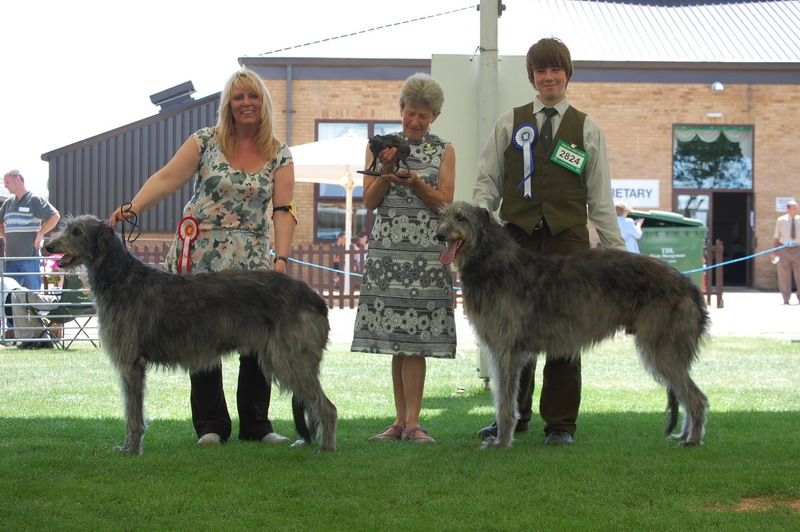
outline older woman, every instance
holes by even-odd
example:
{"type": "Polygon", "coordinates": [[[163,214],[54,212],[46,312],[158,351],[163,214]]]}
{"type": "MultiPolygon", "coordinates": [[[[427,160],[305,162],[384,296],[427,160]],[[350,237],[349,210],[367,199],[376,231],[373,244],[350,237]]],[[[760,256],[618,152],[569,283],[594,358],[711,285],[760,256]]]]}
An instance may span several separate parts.
{"type": "MultiPolygon", "coordinates": [[[[401,170],[395,175],[397,148],[386,149],[379,153],[381,177],[365,176],[363,197],[367,209],[379,209],[370,237],[369,253],[365,266],[351,351],[390,354],[396,419],[384,432],[372,437],[369,441],[398,439],[432,443],[436,441],[419,425],[426,370],[426,357],[455,358],[456,342],[451,275],[450,270],[439,263],[439,256],[445,247],[435,239],[440,206],[453,201],[455,178],[455,155],[453,146],[429,132],[429,128],[441,112],[444,98],[440,84],[426,74],[417,73],[407,79],[400,93],[400,105],[403,131],[395,134],[410,143],[409,171],[401,170]]],[[[367,151],[367,164],[373,158],[367,151]]]]}
{"type": "MultiPolygon", "coordinates": [[[[193,272],[217,271],[223,269],[270,269],[284,273],[296,223],[290,206],[293,200],[294,174],[289,148],[276,138],[271,98],[262,80],[252,71],[243,68],[229,78],[222,92],[217,126],[199,130],[186,141],[167,165],[151,176],[131,202],[130,208],[116,210],[109,219],[112,224],[145,211],[193,179],[194,194],[182,213],[196,220],[197,236],[188,253],[188,269],[193,272]],[[270,256],[268,203],[273,203],[275,262],[270,256]]],[[[240,421],[239,439],[264,441],[270,443],[288,443],[290,439],[275,433],[268,417],[271,386],[265,379],[252,353],[240,353],[237,402],[240,421]]],[[[193,420],[200,444],[217,444],[228,439],[231,432],[231,423],[223,390],[221,367],[206,372],[191,374],[191,403],[193,420]]],[[[166,262],[167,269],[177,273],[186,269],[185,242],[180,238],[180,228],[166,262]]]]}

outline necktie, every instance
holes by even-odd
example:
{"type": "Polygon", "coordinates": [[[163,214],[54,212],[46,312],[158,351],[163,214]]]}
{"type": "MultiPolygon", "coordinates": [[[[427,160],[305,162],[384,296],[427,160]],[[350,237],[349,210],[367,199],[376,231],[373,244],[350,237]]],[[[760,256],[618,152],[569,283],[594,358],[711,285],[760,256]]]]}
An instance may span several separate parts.
{"type": "Polygon", "coordinates": [[[542,145],[546,152],[551,144],[552,138],[552,117],[558,113],[556,109],[551,107],[545,107],[543,110],[546,116],[541,130],[541,135],[542,145]]]}
{"type": "Polygon", "coordinates": [[[795,217],[792,216],[790,220],[791,224],[790,237],[792,242],[795,243],[796,239],[796,230],[795,217]]]}

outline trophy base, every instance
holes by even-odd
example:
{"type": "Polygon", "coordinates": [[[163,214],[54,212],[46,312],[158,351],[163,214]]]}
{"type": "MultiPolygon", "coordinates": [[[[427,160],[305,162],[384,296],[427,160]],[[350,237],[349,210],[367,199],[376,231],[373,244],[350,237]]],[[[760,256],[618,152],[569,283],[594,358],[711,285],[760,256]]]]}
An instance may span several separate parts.
{"type": "MultiPolygon", "coordinates": [[[[385,173],[380,172],[365,170],[360,170],[356,173],[372,176],[379,177],[385,173]]],[[[389,175],[393,175],[399,178],[403,179],[407,179],[411,176],[407,172],[406,174],[390,173],[389,175]]]]}

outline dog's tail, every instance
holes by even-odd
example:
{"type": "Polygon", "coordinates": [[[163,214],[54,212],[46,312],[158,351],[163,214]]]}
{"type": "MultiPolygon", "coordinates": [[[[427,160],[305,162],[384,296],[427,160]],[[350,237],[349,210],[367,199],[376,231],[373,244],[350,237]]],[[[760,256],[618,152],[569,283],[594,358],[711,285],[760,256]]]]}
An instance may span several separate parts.
{"type": "Polygon", "coordinates": [[[301,400],[295,395],[292,396],[292,411],[296,430],[301,437],[307,444],[313,444],[316,440],[316,425],[312,422],[312,428],[309,428],[306,418],[305,408],[301,400]]]}
{"type": "Polygon", "coordinates": [[[668,399],[667,407],[668,415],[667,425],[665,429],[665,433],[668,437],[677,426],[679,414],[679,403],[675,392],[670,388],[667,389],[668,399]]]}

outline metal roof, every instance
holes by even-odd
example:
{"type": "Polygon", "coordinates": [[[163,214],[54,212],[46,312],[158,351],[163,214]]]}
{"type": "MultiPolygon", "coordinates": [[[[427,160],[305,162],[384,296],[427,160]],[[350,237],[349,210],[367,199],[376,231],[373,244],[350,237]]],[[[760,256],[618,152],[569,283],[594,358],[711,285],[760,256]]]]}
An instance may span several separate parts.
{"type": "MultiPolygon", "coordinates": [[[[756,1],[719,0],[715,1],[529,0],[503,0],[506,8],[498,20],[498,46],[500,55],[524,55],[532,43],[543,37],[557,36],[569,46],[574,60],[595,61],[704,62],[800,62],[800,0],[756,1]]],[[[392,18],[397,22],[358,31],[332,32],[312,42],[283,43],[250,57],[352,57],[351,49],[358,48],[360,58],[400,57],[413,58],[429,58],[434,54],[475,54],[480,43],[479,30],[480,14],[474,7],[477,2],[465,0],[462,8],[445,11],[435,16],[413,18],[398,11],[392,18]]],[[[432,2],[431,10],[446,9],[432,2]]]]}
{"type": "MultiPolygon", "coordinates": [[[[671,1],[634,2],[583,0],[537,0],[526,3],[527,13],[536,19],[546,19],[548,31],[567,42],[575,60],[638,61],[737,62],[800,62],[800,2],[794,0],[778,1],[671,1]]],[[[525,15],[504,17],[499,28],[501,38],[515,39],[524,26],[525,15]]],[[[520,6],[511,0],[507,12],[520,6]]]]}

